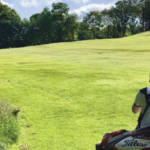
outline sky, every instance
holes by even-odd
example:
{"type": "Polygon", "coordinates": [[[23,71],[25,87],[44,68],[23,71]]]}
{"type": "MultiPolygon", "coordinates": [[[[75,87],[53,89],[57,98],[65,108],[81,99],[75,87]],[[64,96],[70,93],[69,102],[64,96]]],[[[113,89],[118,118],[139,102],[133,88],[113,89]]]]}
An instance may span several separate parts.
{"type": "Polygon", "coordinates": [[[25,18],[31,18],[29,17],[36,13],[40,13],[43,9],[43,8],[48,7],[51,9],[52,3],[60,2],[64,2],[65,3],[69,6],[70,10],[69,9],[70,13],[76,13],[78,16],[80,18],[90,11],[95,10],[100,10],[100,11],[106,8],[109,8],[114,5],[117,0],[0,0],[3,3],[8,5],[12,8],[15,9],[22,19],[25,18]]]}

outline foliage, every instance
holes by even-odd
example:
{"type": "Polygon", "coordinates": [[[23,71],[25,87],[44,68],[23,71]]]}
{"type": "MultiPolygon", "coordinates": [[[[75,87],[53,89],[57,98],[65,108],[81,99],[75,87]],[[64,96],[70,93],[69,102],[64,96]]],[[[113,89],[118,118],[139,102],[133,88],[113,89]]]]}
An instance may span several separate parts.
{"type": "Polygon", "coordinates": [[[14,10],[10,8],[6,5],[3,5],[0,1],[0,47],[13,47],[14,45],[16,46],[20,46],[19,43],[20,39],[20,35],[19,34],[21,21],[20,18],[15,11],[16,10],[14,10]]]}
{"type": "Polygon", "coordinates": [[[78,36],[79,24],[77,21],[77,16],[74,14],[70,14],[72,15],[68,15],[68,17],[66,19],[64,26],[65,27],[64,32],[64,41],[73,41],[78,40],[78,36]]]}
{"type": "Polygon", "coordinates": [[[149,0],[118,0],[115,5],[111,8],[100,11],[92,11],[86,14],[83,19],[79,21],[77,15],[69,13],[69,8],[67,4],[60,2],[52,4],[51,11],[48,7],[43,9],[42,13],[33,14],[28,21],[28,19],[21,20],[18,14],[12,9],[7,6],[0,3],[0,48],[12,47],[21,46],[31,45],[44,44],[56,42],[61,42],[70,41],[91,39],[110,38],[116,38],[134,34],[141,32],[145,30],[149,30],[150,26],[149,11],[149,4],[150,4],[149,0]]]}
{"type": "Polygon", "coordinates": [[[82,40],[93,39],[93,35],[91,31],[90,29],[89,31],[89,26],[87,22],[83,20],[80,24],[78,36],[79,40],[82,40]]]}
{"type": "Polygon", "coordinates": [[[150,14],[149,16],[150,12],[150,0],[145,0],[143,11],[144,27],[145,30],[150,30],[150,14]]]}
{"type": "Polygon", "coordinates": [[[124,37],[126,34],[127,30],[131,32],[131,34],[133,34],[138,33],[137,29],[139,29],[139,33],[141,31],[140,28],[141,24],[140,19],[141,21],[141,5],[135,0],[121,0],[116,3],[115,7],[110,8],[112,9],[102,11],[102,13],[104,17],[104,24],[108,38],[109,36],[110,38],[112,34],[112,37],[124,37]]]}
{"type": "Polygon", "coordinates": [[[70,14],[68,13],[69,9],[67,5],[64,3],[54,3],[52,7],[52,10],[49,10],[49,8],[44,8],[44,10],[39,14],[35,14],[31,16],[29,21],[25,20],[25,21],[23,24],[23,28],[24,38],[27,44],[28,43],[29,45],[44,44],[53,42],[70,41],[77,40],[78,28],[77,16],[72,14],[70,14]]]}
{"type": "Polygon", "coordinates": [[[100,36],[100,32],[102,25],[102,16],[100,12],[98,11],[92,11],[88,13],[83,19],[82,23],[80,25],[79,38],[80,40],[89,39],[93,39],[100,38],[101,34],[100,36]]]}
{"type": "Polygon", "coordinates": [[[76,40],[77,38],[78,24],[77,20],[77,16],[72,14],[69,14],[69,10],[68,6],[64,3],[54,3],[52,6],[52,10],[50,12],[52,17],[51,18],[51,25],[49,29],[51,32],[52,38],[51,36],[52,42],[71,41],[76,40]]]}
{"type": "Polygon", "coordinates": [[[3,149],[5,150],[8,145],[12,145],[12,144],[16,143],[19,135],[19,130],[17,120],[17,116],[12,113],[14,109],[15,108],[10,105],[9,105],[5,102],[0,101],[0,149],[3,150],[3,149]]]}

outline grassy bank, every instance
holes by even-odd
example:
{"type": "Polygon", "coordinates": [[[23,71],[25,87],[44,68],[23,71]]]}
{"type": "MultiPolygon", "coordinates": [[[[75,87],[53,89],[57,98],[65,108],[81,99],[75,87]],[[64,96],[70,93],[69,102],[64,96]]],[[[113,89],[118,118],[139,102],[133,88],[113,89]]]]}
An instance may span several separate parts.
{"type": "Polygon", "coordinates": [[[134,116],[131,112],[131,107],[136,94],[137,90],[148,85],[148,78],[150,70],[150,31],[139,35],[118,39],[94,40],[75,42],[52,44],[14,49],[6,49],[0,51],[0,97],[10,103],[20,108],[19,120],[21,128],[20,141],[10,149],[13,150],[19,150],[23,145],[26,149],[35,150],[94,150],[95,143],[102,138],[102,135],[106,132],[108,132],[123,128],[129,129],[133,129],[136,125],[137,116],[134,116]]]}

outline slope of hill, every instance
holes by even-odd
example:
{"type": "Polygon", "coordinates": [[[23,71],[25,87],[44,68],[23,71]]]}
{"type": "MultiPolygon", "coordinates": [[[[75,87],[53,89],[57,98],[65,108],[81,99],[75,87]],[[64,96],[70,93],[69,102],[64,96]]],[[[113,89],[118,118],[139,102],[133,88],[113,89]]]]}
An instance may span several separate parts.
{"type": "Polygon", "coordinates": [[[21,128],[20,141],[10,149],[13,150],[18,150],[22,147],[26,147],[26,149],[37,150],[94,150],[94,145],[102,136],[105,132],[109,132],[120,128],[135,129],[137,116],[134,116],[131,112],[131,107],[136,94],[137,90],[148,85],[150,66],[150,32],[142,33],[142,34],[119,39],[93,40],[75,42],[51,44],[38,46],[33,46],[21,48],[0,50],[0,97],[5,100],[21,109],[21,113],[19,115],[19,120],[21,128]]]}

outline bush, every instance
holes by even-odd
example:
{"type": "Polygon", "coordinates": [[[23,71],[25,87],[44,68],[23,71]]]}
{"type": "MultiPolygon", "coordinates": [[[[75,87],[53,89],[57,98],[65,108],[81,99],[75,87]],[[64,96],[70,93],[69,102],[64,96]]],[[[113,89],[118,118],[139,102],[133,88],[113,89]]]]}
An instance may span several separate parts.
{"type": "Polygon", "coordinates": [[[8,104],[4,102],[0,101],[0,150],[6,150],[6,146],[16,143],[18,138],[19,133],[19,129],[17,120],[17,116],[14,112],[15,108],[8,104]]]}

